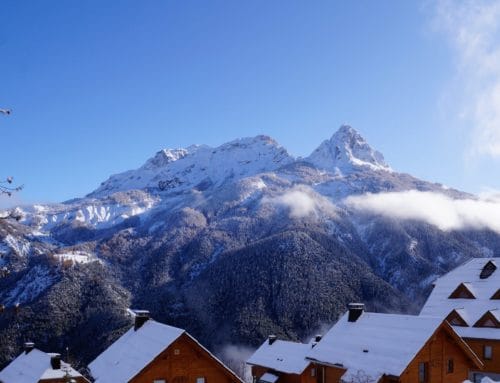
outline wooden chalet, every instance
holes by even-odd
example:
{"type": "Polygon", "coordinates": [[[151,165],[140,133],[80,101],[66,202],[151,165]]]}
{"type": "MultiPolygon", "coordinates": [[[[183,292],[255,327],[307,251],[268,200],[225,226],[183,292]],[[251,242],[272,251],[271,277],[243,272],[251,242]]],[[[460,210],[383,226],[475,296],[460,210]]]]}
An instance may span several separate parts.
{"type": "MultiPolygon", "coordinates": [[[[268,339],[263,343],[247,361],[247,364],[251,366],[251,370],[254,381],[262,383],[273,383],[277,382],[284,383],[317,383],[316,369],[311,362],[306,359],[307,354],[316,343],[307,344],[278,340],[275,335],[270,335],[268,339]]],[[[317,336],[314,341],[319,341],[321,337],[317,336]]]]}
{"type": "Polygon", "coordinates": [[[149,318],[149,311],[135,311],[135,322],[134,326],[102,353],[89,365],[90,371],[96,383],[237,383],[242,383],[241,379],[184,330],[157,322],[149,318]]]}
{"type": "Polygon", "coordinates": [[[0,372],[0,383],[66,383],[70,382],[75,383],[89,383],[89,381],[68,364],[61,360],[60,354],[52,353],[46,353],[35,348],[33,343],[27,342],[24,346],[24,351],[0,372]]]}
{"type": "Polygon", "coordinates": [[[328,332],[323,338],[317,338],[310,344],[279,341],[272,338],[262,345],[247,362],[252,368],[255,383],[461,383],[466,380],[472,370],[480,370],[483,365],[479,358],[446,321],[440,318],[435,318],[404,315],[371,313],[365,312],[363,304],[351,304],[348,311],[328,332]]]}
{"type": "Polygon", "coordinates": [[[419,316],[437,316],[445,319],[452,325],[454,329],[466,342],[482,360],[485,368],[481,371],[472,371],[469,379],[474,382],[480,382],[483,377],[487,376],[495,380],[500,380],[500,272],[499,268],[500,258],[474,258],[436,280],[432,291],[419,316]]]}

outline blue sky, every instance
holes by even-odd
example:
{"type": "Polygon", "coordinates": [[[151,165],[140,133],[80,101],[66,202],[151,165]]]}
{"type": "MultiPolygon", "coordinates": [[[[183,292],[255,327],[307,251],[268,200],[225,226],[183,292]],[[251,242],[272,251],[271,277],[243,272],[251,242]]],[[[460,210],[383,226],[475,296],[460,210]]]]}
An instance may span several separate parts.
{"type": "Polygon", "coordinates": [[[349,123],[363,134],[373,146],[383,152],[388,163],[396,170],[468,191],[479,192],[486,188],[500,188],[500,123],[500,102],[500,64],[498,29],[498,3],[431,1],[314,1],[92,1],[31,1],[3,0],[0,16],[0,106],[14,109],[11,117],[0,116],[2,175],[13,175],[26,189],[16,198],[23,202],[60,201],[87,194],[111,174],[137,167],[161,148],[186,146],[195,143],[217,145],[238,137],[266,134],[275,138],[293,154],[306,156],[343,123],[349,123]]]}

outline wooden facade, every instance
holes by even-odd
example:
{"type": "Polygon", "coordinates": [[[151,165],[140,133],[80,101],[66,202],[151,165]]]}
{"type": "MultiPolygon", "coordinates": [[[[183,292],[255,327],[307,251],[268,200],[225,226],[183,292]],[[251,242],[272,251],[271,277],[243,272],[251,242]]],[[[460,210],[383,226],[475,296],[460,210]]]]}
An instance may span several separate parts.
{"type": "MultiPolygon", "coordinates": [[[[469,378],[470,371],[480,370],[482,365],[478,357],[466,346],[460,343],[460,339],[446,324],[441,326],[425,344],[415,357],[399,377],[391,376],[383,376],[378,383],[460,383],[469,378]],[[425,371],[422,378],[421,370],[425,371]]],[[[343,374],[346,370],[330,366],[325,366],[325,381],[320,383],[340,383],[343,374]]]]}
{"type": "Polygon", "coordinates": [[[500,340],[476,339],[468,338],[464,339],[477,356],[480,358],[484,365],[481,373],[486,373],[490,372],[496,374],[500,374],[500,340]],[[491,357],[488,353],[487,348],[490,347],[491,353],[491,357]]]}
{"type": "Polygon", "coordinates": [[[188,335],[184,333],[134,377],[128,382],[133,383],[152,383],[155,381],[164,381],[170,383],[232,383],[241,382],[241,380],[229,370],[211,354],[188,335]]]}

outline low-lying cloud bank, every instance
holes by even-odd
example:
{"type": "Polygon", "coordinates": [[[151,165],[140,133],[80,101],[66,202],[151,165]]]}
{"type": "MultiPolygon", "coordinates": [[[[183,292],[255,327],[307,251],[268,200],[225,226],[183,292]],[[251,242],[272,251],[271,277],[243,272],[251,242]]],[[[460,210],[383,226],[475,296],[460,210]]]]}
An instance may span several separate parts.
{"type": "Polygon", "coordinates": [[[282,206],[289,209],[289,216],[292,218],[302,218],[313,215],[317,216],[321,214],[335,215],[335,206],[326,198],[317,193],[309,187],[305,186],[298,186],[278,196],[270,198],[266,198],[263,202],[282,206]]]}
{"type": "Polygon", "coordinates": [[[482,196],[477,199],[453,199],[441,193],[416,191],[416,190],[401,192],[391,192],[348,197],[344,202],[349,207],[370,213],[403,220],[417,220],[429,223],[445,231],[465,229],[489,229],[500,234],[500,199],[499,195],[482,196]]]}

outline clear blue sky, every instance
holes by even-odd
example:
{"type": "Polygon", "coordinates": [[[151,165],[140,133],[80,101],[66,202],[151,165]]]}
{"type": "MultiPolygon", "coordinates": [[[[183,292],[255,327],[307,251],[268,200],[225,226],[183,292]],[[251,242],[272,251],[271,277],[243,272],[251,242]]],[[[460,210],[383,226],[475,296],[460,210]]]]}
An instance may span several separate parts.
{"type": "Polygon", "coordinates": [[[2,174],[15,176],[26,187],[20,196],[23,202],[60,201],[87,194],[111,174],[137,167],[161,148],[186,146],[193,143],[217,145],[238,137],[266,134],[273,137],[295,155],[307,155],[343,123],[349,123],[363,134],[373,146],[380,150],[394,169],[469,191],[479,191],[481,187],[500,187],[497,159],[479,157],[470,162],[466,154],[470,133],[465,127],[454,129],[457,119],[443,107],[443,99],[457,75],[457,53],[444,34],[430,27],[434,7],[417,1],[172,1],[73,1],[3,0],[0,15],[0,106],[13,108],[11,117],[0,116],[2,174]]]}

